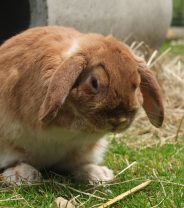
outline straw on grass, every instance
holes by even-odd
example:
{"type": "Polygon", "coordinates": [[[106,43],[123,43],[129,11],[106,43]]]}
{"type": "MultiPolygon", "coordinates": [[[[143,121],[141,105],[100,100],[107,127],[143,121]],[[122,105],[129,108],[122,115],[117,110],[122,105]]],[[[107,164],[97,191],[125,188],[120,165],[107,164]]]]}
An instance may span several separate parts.
{"type": "Polygon", "coordinates": [[[135,187],[119,195],[112,199],[111,199],[107,202],[98,207],[99,208],[104,208],[108,207],[113,204],[123,199],[128,196],[141,190],[147,186],[151,183],[151,180],[148,180],[135,187]]]}

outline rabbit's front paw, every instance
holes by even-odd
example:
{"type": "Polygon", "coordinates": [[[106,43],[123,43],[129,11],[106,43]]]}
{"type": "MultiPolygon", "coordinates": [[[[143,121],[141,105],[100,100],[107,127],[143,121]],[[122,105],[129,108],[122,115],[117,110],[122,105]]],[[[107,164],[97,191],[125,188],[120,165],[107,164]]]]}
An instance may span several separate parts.
{"type": "Polygon", "coordinates": [[[2,174],[3,180],[6,182],[17,185],[22,185],[20,184],[26,183],[31,184],[31,182],[38,181],[41,177],[41,173],[33,167],[32,166],[25,163],[21,163],[13,167],[11,167],[5,170],[2,174]]]}
{"type": "Polygon", "coordinates": [[[91,184],[101,182],[105,182],[109,181],[113,179],[113,171],[108,168],[105,166],[101,166],[93,164],[89,164],[82,166],[80,169],[75,172],[75,175],[78,179],[90,181],[88,182],[91,183],[91,184]]]}

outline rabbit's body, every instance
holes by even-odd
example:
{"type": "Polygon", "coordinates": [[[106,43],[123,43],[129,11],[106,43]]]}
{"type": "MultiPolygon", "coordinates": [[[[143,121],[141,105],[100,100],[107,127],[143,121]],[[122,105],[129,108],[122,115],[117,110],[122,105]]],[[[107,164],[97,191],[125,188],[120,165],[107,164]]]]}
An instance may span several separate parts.
{"type": "Polygon", "coordinates": [[[127,47],[113,38],[95,34],[82,34],[71,28],[57,27],[42,27],[29,30],[8,40],[0,48],[0,160],[0,168],[5,170],[2,175],[7,179],[17,181],[21,178],[34,181],[39,175],[32,166],[38,169],[47,168],[52,168],[56,170],[72,172],[76,177],[93,181],[112,179],[112,171],[105,167],[96,165],[102,161],[107,142],[103,138],[106,133],[116,129],[120,131],[126,129],[131,123],[137,110],[141,106],[144,96],[144,107],[152,123],[157,126],[161,125],[163,118],[163,110],[158,85],[147,69],[145,78],[142,71],[145,66],[143,62],[136,60],[127,47]],[[139,88],[140,80],[138,69],[145,82],[149,78],[146,89],[141,88],[142,95],[139,88]],[[152,97],[148,99],[147,88],[152,97]]]}
{"type": "MultiPolygon", "coordinates": [[[[58,133],[54,133],[52,130],[46,134],[36,127],[39,124],[34,120],[34,116],[38,111],[37,105],[40,97],[39,92],[43,93],[47,90],[39,83],[33,83],[32,70],[36,69],[35,76],[39,76],[40,73],[46,73],[42,83],[46,84],[47,80],[53,74],[49,74],[50,68],[56,69],[62,61],[62,57],[65,53],[53,54],[59,49],[66,51],[66,47],[69,51],[70,41],[68,41],[68,45],[64,46],[58,44],[55,51],[53,45],[60,41],[59,38],[69,39],[72,37],[65,36],[64,30],[61,36],[59,32],[54,39],[51,37],[51,42],[44,40],[44,35],[46,39],[53,35],[51,26],[49,33],[46,29],[40,30],[37,34],[37,30],[33,33],[20,36],[9,41],[0,47],[0,81],[1,85],[0,88],[1,92],[0,97],[0,133],[1,137],[0,142],[1,142],[0,151],[0,167],[3,168],[17,162],[28,161],[39,167],[53,164],[57,162],[54,155],[59,152],[58,158],[59,156],[65,154],[63,151],[58,151],[60,142],[64,146],[63,150],[67,152],[67,148],[70,149],[70,145],[65,145],[66,141],[70,142],[70,139],[75,136],[70,132],[61,132],[60,137],[63,135],[62,139],[58,138],[58,133]],[[55,138],[53,143],[47,139],[48,135],[55,138]],[[24,74],[27,76],[26,83],[22,82],[24,74]],[[49,60],[53,58],[54,66],[51,62],[49,66],[49,60]],[[46,156],[47,151],[51,154],[46,156]],[[39,157],[39,161],[35,159],[39,157]],[[29,52],[31,48],[32,53],[29,52]],[[43,148],[46,150],[42,152],[43,148]],[[44,52],[48,49],[47,53],[44,52]],[[30,121],[31,126],[28,124],[30,121]],[[28,119],[28,123],[25,120],[28,119]],[[11,155],[11,150],[13,154],[11,155]]],[[[56,27],[53,32],[58,29],[56,27]]],[[[75,35],[78,32],[74,32],[75,35]]],[[[55,132],[59,132],[56,129],[55,132]]]]}
{"type": "Polygon", "coordinates": [[[0,168],[5,168],[10,166],[15,163],[26,162],[32,165],[38,169],[47,168],[58,168],[55,166],[60,165],[65,171],[65,167],[74,166],[73,161],[68,161],[71,159],[71,155],[78,155],[78,161],[75,161],[76,165],[80,164],[86,160],[95,163],[101,162],[102,158],[102,154],[107,146],[105,141],[106,140],[102,139],[95,145],[99,145],[101,148],[100,152],[91,156],[91,152],[89,150],[102,136],[102,134],[92,134],[80,132],[73,132],[62,129],[53,129],[46,131],[35,131],[32,129],[26,130],[15,124],[12,128],[11,134],[17,135],[15,139],[14,136],[9,134],[8,140],[1,139],[0,154],[0,168]],[[82,157],[79,155],[82,154],[82,157]]]}

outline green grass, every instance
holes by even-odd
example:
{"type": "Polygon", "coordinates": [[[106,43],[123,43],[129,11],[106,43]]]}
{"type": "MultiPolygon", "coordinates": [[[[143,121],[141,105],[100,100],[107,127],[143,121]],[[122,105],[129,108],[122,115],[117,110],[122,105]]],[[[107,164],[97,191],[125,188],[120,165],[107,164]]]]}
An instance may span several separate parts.
{"type": "Polygon", "coordinates": [[[183,26],[184,24],[184,4],[183,0],[173,0],[173,16],[172,25],[181,26],[183,26]]]}
{"type": "Polygon", "coordinates": [[[170,53],[174,56],[177,56],[178,55],[182,57],[183,59],[184,55],[184,44],[177,44],[177,40],[176,42],[175,40],[176,44],[173,44],[173,41],[172,41],[166,40],[168,41],[165,41],[159,50],[159,54],[163,53],[167,48],[170,48],[171,49],[170,53]]]}
{"type": "Polygon", "coordinates": [[[165,207],[169,208],[171,207],[184,208],[184,137],[179,139],[178,144],[166,144],[162,146],[154,146],[150,148],[146,148],[141,150],[137,149],[131,149],[127,146],[123,146],[113,139],[105,158],[105,164],[114,170],[115,174],[119,173],[123,169],[127,166],[127,161],[130,163],[136,161],[137,163],[120,175],[117,180],[108,185],[94,187],[86,184],[78,183],[71,179],[62,177],[52,174],[49,179],[45,180],[42,184],[28,187],[9,188],[5,187],[1,189],[0,198],[0,207],[22,207],[46,208],[52,207],[52,203],[56,197],[61,196],[70,199],[76,196],[80,195],[79,197],[80,203],[84,203],[83,207],[91,207],[106,201],[132,188],[148,179],[154,180],[148,187],[141,191],[128,197],[112,206],[114,208],[127,208],[138,207],[142,208],[151,207],[160,204],[158,207],[165,207]],[[80,193],[81,191],[87,193],[96,195],[96,196],[104,198],[104,200],[98,199],[94,197],[90,197],[80,193]],[[17,196],[23,198],[15,201],[10,200],[2,201],[13,196],[17,196]]]}

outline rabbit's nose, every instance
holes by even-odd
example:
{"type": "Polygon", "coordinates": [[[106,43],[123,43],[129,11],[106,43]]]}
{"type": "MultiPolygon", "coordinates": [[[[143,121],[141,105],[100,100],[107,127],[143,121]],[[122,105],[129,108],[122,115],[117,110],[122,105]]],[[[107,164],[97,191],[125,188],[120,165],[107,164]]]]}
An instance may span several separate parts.
{"type": "Polygon", "coordinates": [[[111,118],[110,123],[113,127],[113,131],[115,131],[122,123],[126,123],[127,121],[127,119],[125,118],[115,118],[117,119],[112,119],[111,118]]]}
{"type": "Polygon", "coordinates": [[[114,130],[117,129],[118,125],[119,126],[121,122],[120,123],[119,119],[112,119],[111,118],[110,123],[113,127],[114,130]]]}
{"type": "Polygon", "coordinates": [[[112,125],[114,130],[116,130],[120,125],[120,123],[113,123],[112,125]]]}

